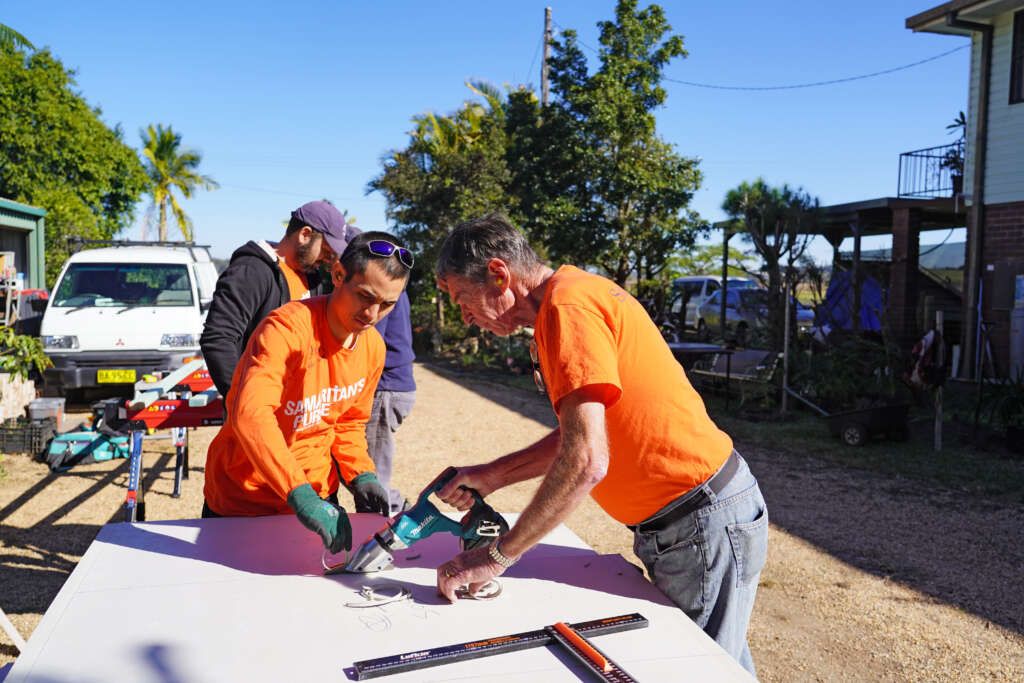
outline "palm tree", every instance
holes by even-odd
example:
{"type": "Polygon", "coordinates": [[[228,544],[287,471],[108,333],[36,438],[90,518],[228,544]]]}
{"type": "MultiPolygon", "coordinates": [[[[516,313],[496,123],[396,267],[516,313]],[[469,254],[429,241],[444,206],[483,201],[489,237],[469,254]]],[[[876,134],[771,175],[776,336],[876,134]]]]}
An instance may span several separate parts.
{"type": "Polygon", "coordinates": [[[3,24],[0,24],[0,46],[23,47],[33,50],[35,49],[31,42],[21,34],[13,29],[3,24]]]}
{"type": "Polygon", "coordinates": [[[466,101],[460,109],[450,116],[439,117],[430,112],[414,116],[412,120],[416,127],[410,134],[422,144],[425,151],[435,158],[446,153],[455,153],[472,146],[483,134],[483,125],[489,115],[493,116],[500,125],[505,120],[506,101],[500,90],[490,83],[480,80],[472,80],[465,83],[470,90],[484,99],[488,106],[484,106],[478,102],[466,101]]]}
{"type": "MultiPolygon", "coordinates": [[[[200,152],[189,149],[181,148],[181,135],[173,131],[171,126],[151,125],[140,132],[143,143],[144,166],[149,178],[148,192],[153,197],[148,219],[152,219],[152,211],[158,210],[157,226],[160,241],[167,240],[167,213],[169,204],[172,214],[186,241],[194,240],[192,223],[181,207],[173,191],[176,187],[184,198],[190,198],[197,188],[208,190],[218,189],[219,184],[210,177],[201,175],[197,171],[201,158],[200,152]]],[[[143,228],[143,239],[145,239],[145,222],[143,228]]]]}

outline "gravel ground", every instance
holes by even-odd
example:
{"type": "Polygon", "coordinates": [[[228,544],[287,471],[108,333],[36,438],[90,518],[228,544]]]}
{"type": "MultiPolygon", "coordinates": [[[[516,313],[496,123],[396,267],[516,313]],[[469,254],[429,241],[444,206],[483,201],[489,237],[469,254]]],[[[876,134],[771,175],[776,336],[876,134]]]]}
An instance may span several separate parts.
{"type": "MultiPolygon", "coordinates": [[[[779,454],[761,444],[737,443],[763,488],[772,521],[768,564],[763,572],[749,636],[760,678],[766,681],[1022,681],[1024,670],[1024,505],[972,499],[958,492],[831,466],[811,458],[779,454]]],[[[27,638],[102,524],[121,521],[126,477],[126,460],[78,466],[63,475],[50,475],[46,466],[23,456],[8,456],[0,464],[8,473],[0,482],[0,606],[27,638]]],[[[549,404],[540,396],[417,364],[417,407],[398,433],[398,455],[394,484],[411,497],[445,466],[475,463],[515,449],[541,437],[555,423],[549,404]]],[[[191,474],[179,499],[172,498],[173,456],[167,440],[146,443],[147,519],[198,518],[202,503],[202,481],[206,447],[217,428],[200,428],[191,432],[191,474]]],[[[571,516],[568,525],[600,553],[619,553],[635,564],[630,533],[589,501],[571,516]]],[[[495,493],[488,499],[499,511],[521,511],[535,486],[525,483],[495,493]]],[[[0,675],[18,652],[0,632],[0,675]]]]}

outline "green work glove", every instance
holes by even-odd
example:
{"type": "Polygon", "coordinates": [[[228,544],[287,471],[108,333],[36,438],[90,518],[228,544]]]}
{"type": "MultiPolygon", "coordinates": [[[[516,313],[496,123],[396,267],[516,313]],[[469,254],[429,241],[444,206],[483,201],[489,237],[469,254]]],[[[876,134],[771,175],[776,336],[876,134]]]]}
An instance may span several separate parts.
{"type": "Polygon", "coordinates": [[[388,492],[381,486],[374,472],[364,472],[355,477],[348,486],[352,493],[354,499],[356,512],[368,512],[380,514],[386,517],[390,516],[390,506],[388,492]]]}
{"type": "Polygon", "coordinates": [[[306,483],[293,489],[287,496],[287,503],[292,508],[303,525],[321,536],[325,547],[333,555],[344,549],[350,551],[352,543],[352,534],[350,522],[344,509],[320,498],[310,484],[306,483]]]}

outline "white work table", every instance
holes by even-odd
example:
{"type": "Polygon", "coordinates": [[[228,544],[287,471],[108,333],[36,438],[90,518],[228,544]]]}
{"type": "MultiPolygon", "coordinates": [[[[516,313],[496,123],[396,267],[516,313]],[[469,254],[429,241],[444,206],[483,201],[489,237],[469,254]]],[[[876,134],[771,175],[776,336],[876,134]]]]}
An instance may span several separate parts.
{"type": "MultiPolygon", "coordinates": [[[[449,534],[436,534],[395,556],[396,568],[375,574],[322,576],[320,539],[288,514],[276,517],[187,520],[104,526],[47,611],[3,683],[68,683],[73,682],[343,681],[355,678],[352,662],[539,629],[560,621],[572,623],[639,612],[650,621],[647,628],[593,637],[592,643],[639,681],[699,680],[748,682],[750,676],[619,555],[599,556],[562,525],[501,578],[502,594],[489,601],[460,600],[452,606],[435,594],[436,567],[458,552],[458,540],[449,534]],[[395,583],[411,589],[412,600],[368,608],[347,608],[344,603],[362,600],[360,588],[395,583]]],[[[548,646],[386,676],[379,681],[582,681],[590,676],[565,653],[548,646]]],[[[356,546],[383,524],[381,516],[351,515],[356,546]]]]}

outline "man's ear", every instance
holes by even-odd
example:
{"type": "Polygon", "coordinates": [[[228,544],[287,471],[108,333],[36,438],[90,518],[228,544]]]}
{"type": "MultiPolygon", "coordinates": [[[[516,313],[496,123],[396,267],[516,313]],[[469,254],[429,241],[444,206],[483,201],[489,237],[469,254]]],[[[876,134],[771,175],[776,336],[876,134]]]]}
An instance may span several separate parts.
{"type": "Polygon", "coordinates": [[[331,269],[331,275],[332,281],[336,286],[341,284],[344,281],[346,273],[344,266],[341,264],[340,260],[335,260],[331,269]]]}
{"type": "Polygon", "coordinates": [[[510,271],[506,262],[501,259],[493,257],[489,259],[487,266],[488,274],[496,280],[501,280],[506,283],[510,282],[510,271]]]}
{"type": "Polygon", "coordinates": [[[299,232],[299,243],[303,245],[311,243],[316,238],[317,231],[307,225],[302,227],[299,232]]]}

